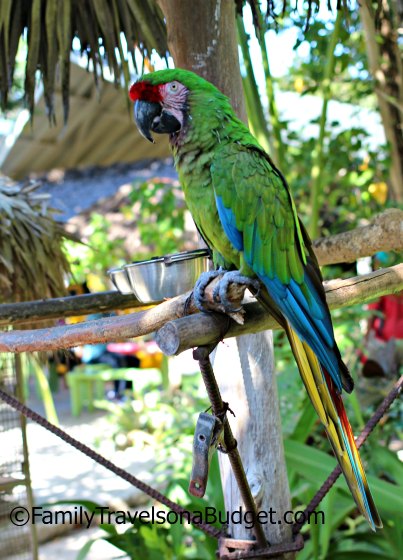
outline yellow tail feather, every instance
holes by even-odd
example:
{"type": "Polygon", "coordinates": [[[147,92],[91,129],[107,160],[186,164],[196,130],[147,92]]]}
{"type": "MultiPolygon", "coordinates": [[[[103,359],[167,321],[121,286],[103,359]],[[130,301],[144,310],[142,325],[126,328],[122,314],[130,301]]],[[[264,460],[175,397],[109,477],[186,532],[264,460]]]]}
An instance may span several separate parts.
{"type": "Polygon", "coordinates": [[[288,338],[304,384],[314,407],[325,428],[337,459],[343,472],[351,492],[360,511],[366,518],[373,529],[382,527],[382,523],[373,500],[359,454],[341,397],[333,388],[330,377],[322,369],[316,356],[308,345],[302,341],[288,323],[285,326],[288,338]]]}

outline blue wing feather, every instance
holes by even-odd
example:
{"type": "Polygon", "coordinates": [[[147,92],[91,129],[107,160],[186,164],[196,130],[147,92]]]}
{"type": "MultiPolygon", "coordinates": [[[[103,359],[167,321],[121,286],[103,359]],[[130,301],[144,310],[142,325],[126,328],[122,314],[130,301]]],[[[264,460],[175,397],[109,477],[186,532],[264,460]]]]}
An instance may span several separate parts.
{"type": "Polygon", "coordinates": [[[232,211],[224,206],[221,195],[215,197],[219,216],[225,233],[233,246],[239,251],[243,251],[243,237],[242,233],[237,229],[235,217],[232,211]]]}
{"type": "Polygon", "coordinates": [[[239,251],[244,251],[245,261],[253,270],[266,287],[271,297],[302,340],[308,343],[317,356],[319,360],[329,373],[338,389],[342,389],[338,360],[334,350],[334,334],[330,319],[322,301],[306,271],[304,275],[304,282],[309,295],[309,301],[296,281],[292,280],[287,284],[282,283],[276,275],[270,278],[267,271],[264,271],[262,266],[258,268],[254,255],[259,254],[264,248],[257,227],[253,227],[253,239],[244,245],[243,233],[237,228],[235,216],[231,209],[225,207],[221,196],[216,196],[216,203],[219,216],[225,233],[233,246],[239,251]]]}

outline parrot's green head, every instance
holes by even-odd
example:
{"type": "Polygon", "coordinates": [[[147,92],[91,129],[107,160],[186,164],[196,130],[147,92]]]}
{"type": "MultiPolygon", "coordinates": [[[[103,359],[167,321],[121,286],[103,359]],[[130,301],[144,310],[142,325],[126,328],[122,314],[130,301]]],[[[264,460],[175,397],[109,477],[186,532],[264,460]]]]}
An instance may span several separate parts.
{"type": "Polygon", "coordinates": [[[209,107],[225,106],[231,111],[228,99],[212,84],[190,71],[179,69],[167,69],[144,75],[141,79],[131,86],[129,93],[130,98],[134,103],[134,116],[137,127],[143,136],[150,141],[154,142],[151,132],[162,134],[168,134],[173,138],[177,137],[181,131],[184,131],[192,118],[192,111],[195,106],[204,110],[207,119],[209,107]]]}

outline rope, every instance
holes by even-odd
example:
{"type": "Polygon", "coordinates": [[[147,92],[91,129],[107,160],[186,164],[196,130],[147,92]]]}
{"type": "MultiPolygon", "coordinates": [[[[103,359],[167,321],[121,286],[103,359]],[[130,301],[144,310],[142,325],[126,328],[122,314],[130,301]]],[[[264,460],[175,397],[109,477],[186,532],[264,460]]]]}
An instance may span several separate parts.
{"type": "Polygon", "coordinates": [[[167,497],[161,493],[102,456],[92,449],[71,436],[22,403],[12,396],[0,389],[0,398],[10,406],[38,424],[54,434],[90,458],[154,499],[166,506],[179,515],[185,515],[187,519],[190,519],[191,523],[208,535],[214,538],[218,538],[222,535],[220,530],[206,523],[195,521],[192,512],[173,502],[167,497]]]}

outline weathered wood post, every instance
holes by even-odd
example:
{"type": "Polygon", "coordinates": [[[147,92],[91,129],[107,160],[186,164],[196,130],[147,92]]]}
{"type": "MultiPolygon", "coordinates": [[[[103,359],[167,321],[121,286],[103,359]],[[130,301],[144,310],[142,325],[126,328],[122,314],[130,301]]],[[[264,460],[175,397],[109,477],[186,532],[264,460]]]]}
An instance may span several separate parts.
{"type": "MultiPolygon", "coordinates": [[[[272,332],[268,331],[257,335],[246,335],[220,344],[216,352],[214,367],[224,400],[229,402],[236,415],[229,418],[234,434],[238,441],[239,451],[259,510],[272,511],[273,524],[269,522],[264,528],[266,536],[272,544],[291,540],[290,526],[280,522],[283,512],[291,509],[288,482],[283,449],[279,406],[274,369],[272,332]]],[[[246,121],[246,115],[239,64],[236,30],[235,1],[231,0],[208,0],[192,2],[185,0],[158,0],[167,22],[169,48],[177,67],[190,69],[212,82],[230,98],[240,118],[246,121]]],[[[230,512],[238,511],[241,505],[238,490],[227,459],[224,455],[220,462],[226,509],[230,512]]],[[[242,525],[230,523],[229,530],[233,538],[251,538],[251,530],[242,525]]]]}

